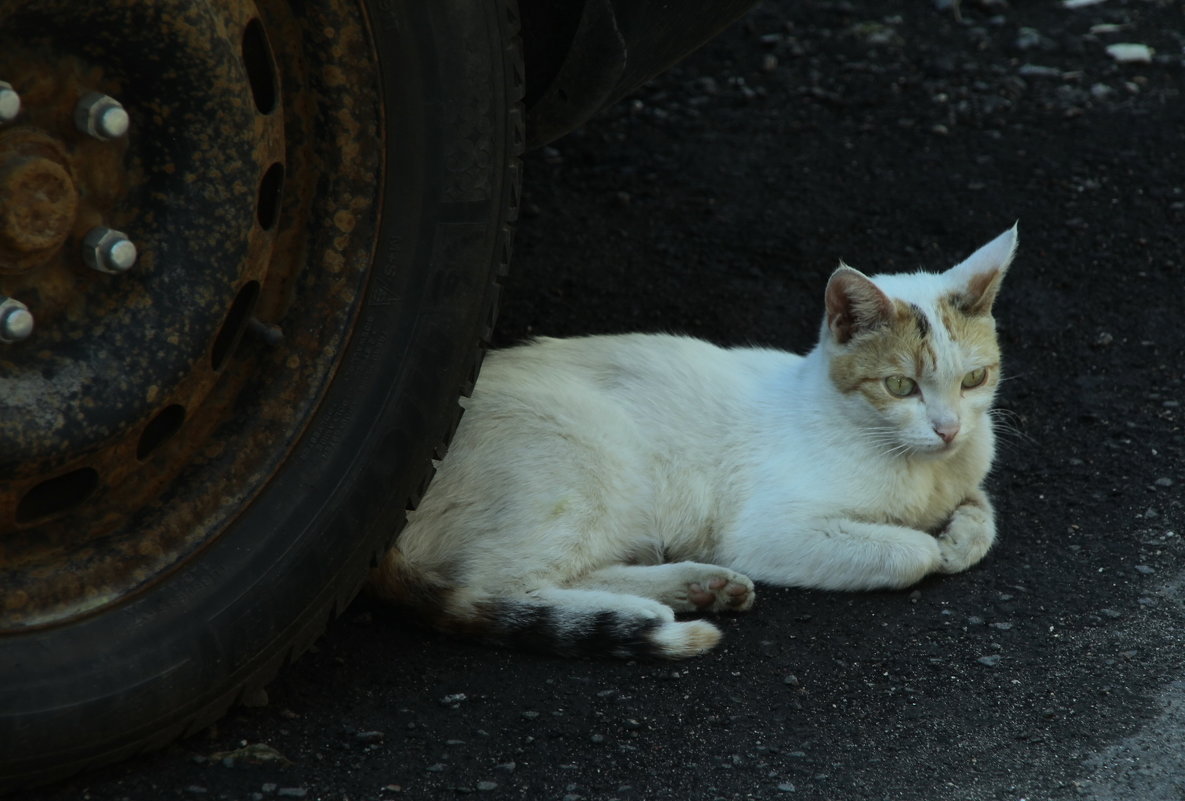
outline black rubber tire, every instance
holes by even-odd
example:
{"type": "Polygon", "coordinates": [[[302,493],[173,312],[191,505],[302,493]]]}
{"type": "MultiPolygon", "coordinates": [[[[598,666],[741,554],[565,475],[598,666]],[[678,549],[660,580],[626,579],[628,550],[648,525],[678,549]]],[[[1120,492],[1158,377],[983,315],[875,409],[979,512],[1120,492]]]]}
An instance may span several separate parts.
{"type": "Polygon", "coordinates": [[[464,0],[378,0],[369,4],[372,27],[379,42],[385,113],[389,122],[383,211],[375,262],[356,326],[323,401],[303,436],[268,486],[207,549],[147,591],[80,621],[0,638],[0,791],[35,786],[166,744],[211,724],[246,694],[263,688],[283,665],[308,648],[333,617],[353,598],[377,555],[392,543],[408,507],[417,501],[460,416],[457,398],[471,389],[493,324],[501,280],[507,269],[520,182],[522,65],[515,0],[475,3],[464,0]],[[457,153],[474,153],[483,154],[459,170],[457,153]]]}

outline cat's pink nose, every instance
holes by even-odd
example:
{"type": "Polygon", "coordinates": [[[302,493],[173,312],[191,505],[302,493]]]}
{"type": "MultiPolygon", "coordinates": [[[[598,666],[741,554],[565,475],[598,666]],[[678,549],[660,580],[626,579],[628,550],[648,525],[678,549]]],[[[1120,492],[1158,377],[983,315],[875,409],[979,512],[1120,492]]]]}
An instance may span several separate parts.
{"type": "Polygon", "coordinates": [[[957,422],[935,425],[934,430],[945,444],[950,444],[955,438],[960,430],[960,426],[957,422]]]}

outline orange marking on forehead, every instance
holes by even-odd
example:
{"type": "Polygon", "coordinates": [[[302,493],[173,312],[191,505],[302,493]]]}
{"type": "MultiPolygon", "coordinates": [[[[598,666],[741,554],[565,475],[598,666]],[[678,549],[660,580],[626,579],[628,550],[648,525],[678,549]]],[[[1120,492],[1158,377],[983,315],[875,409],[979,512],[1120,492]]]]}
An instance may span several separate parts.
{"type": "Polygon", "coordinates": [[[999,351],[994,319],[990,314],[969,314],[959,305],[961,300],[959,296],[949,296],[940,300],[939,307],[940,319],[953,341],[966,351],[977,354],[981,358],[990,361],[999,361],[999,351]]]}

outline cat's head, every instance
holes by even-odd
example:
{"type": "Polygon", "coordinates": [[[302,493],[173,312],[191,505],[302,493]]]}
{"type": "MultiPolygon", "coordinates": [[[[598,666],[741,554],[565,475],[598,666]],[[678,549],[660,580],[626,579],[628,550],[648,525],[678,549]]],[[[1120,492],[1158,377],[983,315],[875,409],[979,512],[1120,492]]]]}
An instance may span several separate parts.
{"type": "Polygon", "coordinates": [[[867,276],[841,263],[826,288],[826,313],[820,342],[828,356],[830,379],[843,396],[845,406],[858,416],[863,436],[871,439],[881,451],[911,456],[943,457],[952,454],[978,433],[991,430],[988,416],[1000,375],[1000,356],[991,309],[1003,276],[1012,259],[1017,240],[1016,225],[946,272],[867,276]]]}

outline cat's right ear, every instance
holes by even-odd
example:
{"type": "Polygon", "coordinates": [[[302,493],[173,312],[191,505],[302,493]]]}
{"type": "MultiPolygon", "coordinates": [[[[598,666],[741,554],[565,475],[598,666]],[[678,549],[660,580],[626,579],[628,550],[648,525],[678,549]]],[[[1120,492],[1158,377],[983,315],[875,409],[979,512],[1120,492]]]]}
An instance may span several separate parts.
{"type": "Polygon", "coordinates": [[[892,300],[887,296],[865,275],[841,262],[839,268],[832,274],[826,289],[825,298],[828,329],[839,344],[845,344],[858,332],[879,327],[891,321],[894,307],[892,300]]]}

